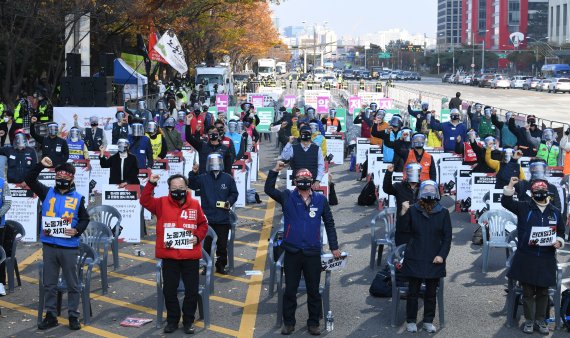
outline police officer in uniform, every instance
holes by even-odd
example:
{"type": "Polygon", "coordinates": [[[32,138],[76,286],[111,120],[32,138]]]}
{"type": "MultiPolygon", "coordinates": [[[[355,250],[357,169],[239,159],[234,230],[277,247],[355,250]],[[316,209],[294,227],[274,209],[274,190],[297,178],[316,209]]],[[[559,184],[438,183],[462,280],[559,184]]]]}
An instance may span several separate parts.
{"type": "Polygon", "coordinates": [[[37,111],[38,118],[41,123],[45,123],[51,121],[53,121],[53,108],[51,104],[47,98],[46,99],[46,95],[44,91],[40,91],[38,95],[38,99],[39,99],[37,111]]]}
{"type": "MultiPolygon", "coordinates": [[[[50,188],[36,180],[40,172],[45,168],[53,167],[55,162],[44,156],[41,162],[32,168],[26,177],[25,181],[30,188],[39,198],[42,202],[40,233],[40,239],[43,244],[43,273],[45,293],[45,303],[46,315],[42,322],[38,324],[38,329],[45,330],[58,325],[56,310],[57,296],[57,287],[60,269],[67,286],[69,325],[70,330],[79,330],[81,326],[78,319],[79,315],[80,286],[77,271],[77,257],[81,234],[87,228],[89,221],[89,216],[85,208],[85,198],[75,190],[74,180],[75,168],[69,162],[55,166],[56,178],[55,187],[50,188]]],[[[89,316],[88,312],[83,316],[89,316]]]]}

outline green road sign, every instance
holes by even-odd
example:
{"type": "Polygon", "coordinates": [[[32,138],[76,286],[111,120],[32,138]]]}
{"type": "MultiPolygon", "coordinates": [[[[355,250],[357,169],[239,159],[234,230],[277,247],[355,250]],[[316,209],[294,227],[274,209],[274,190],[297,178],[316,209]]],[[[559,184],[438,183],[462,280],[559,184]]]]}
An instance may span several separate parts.
{"type": "Polygon", "coordinates": [[[391,58],[391,54],[390,53],[382,52],[378,54],[379,59],[389,59],[391,58]]]}

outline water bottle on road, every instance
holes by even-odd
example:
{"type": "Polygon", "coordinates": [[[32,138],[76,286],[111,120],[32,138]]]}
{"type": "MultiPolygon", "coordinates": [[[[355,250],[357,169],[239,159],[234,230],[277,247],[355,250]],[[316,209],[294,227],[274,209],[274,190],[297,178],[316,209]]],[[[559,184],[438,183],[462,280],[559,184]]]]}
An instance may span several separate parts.
{"type": "Polygon", "coordinates": [[[328,313],[326,317],[326,331],[330,332],[334,330],[334,318],[332,312],[333,311],[328,311],[328,313]]]}

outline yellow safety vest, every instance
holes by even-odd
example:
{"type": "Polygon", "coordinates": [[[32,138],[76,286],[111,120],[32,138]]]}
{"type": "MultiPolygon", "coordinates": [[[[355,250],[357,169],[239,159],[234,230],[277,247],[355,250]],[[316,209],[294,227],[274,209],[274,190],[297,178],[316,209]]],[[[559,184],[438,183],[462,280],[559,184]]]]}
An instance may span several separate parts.
{"type": "Polygon", "coordinates": [[[153,159],[158,159],[162,149],[162,135],[159,133],[155,139],[152,139],[149,134],[149,138],[153,152],[153,159]]]}

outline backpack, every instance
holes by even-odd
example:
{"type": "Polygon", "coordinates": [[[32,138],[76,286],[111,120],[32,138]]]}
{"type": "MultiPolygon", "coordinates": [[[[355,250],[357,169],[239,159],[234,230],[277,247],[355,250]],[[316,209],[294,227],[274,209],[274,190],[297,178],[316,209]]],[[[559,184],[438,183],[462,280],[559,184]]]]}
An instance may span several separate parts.
{"type": "Polygon", "coordinates": [[[389,270],[385,269],[378,272],[373,280],[369,289],[370,294],[375,297],[392,297],[392,289],[391,278],[389,270]]]}
{"type": "Polygon", "coordinates": [[[570,317],[570,289],[568,289],[563,292],[562,291],[561,302],[560,315],[562,320],[568,331],[569,333],[570,331],[570,321],[569,323],[570,317]]]}
{"type": "Polygon", "coordinates": [[[338,205],[338,199],[336,194],[335,185],[333,182],[329,183],[329,205],[334,206],[334,205],[338,205]]]}
{"type": "Polygon", "coordinates": [[[376,196],[375,187],[373,181],[369,181],[364,187],[358,197],[357,204],[363,206],[369,206],[373,205],[376,200],[376,196]]]}
{"type": "Polygon", "coordinates": [[[246,193],[246,203],[248,204],[252,203],[256,203],[256,190],[254,189],[248,189],[246,193]]]}

